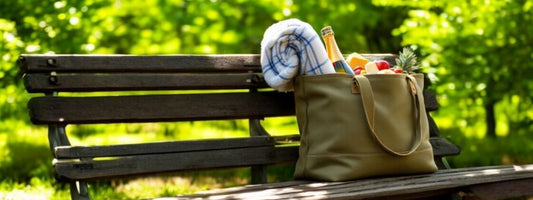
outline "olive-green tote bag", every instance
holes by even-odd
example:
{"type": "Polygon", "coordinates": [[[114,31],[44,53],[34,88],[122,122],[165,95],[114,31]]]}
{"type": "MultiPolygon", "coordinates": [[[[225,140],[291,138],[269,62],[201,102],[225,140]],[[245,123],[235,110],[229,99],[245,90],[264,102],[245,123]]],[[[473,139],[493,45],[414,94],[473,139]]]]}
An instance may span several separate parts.
{"type": "Polygon", "coordinates": [[[429,129],[422,92],[423,84],[423,75],[414,76],[403,74],[392,74],[350,75],[337,73],[312,76],[298,76],[295,81],[295,101],[297,121],[301,137],[299,155],[294,176],[299,179],[309,179],[331,181],[340,181],[367,177],[391,175],[426,173],[435,172],[437,168],[434,162],[432,148],[429,142],[429,129]]]}

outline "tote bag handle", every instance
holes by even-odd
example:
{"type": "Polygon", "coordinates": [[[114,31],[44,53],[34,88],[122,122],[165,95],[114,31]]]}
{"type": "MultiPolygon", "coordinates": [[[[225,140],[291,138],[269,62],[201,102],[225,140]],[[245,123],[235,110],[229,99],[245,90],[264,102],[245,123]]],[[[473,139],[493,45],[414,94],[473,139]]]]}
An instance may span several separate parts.
{"type": "Polygon", "coordinates": [[[423,114],[423,109],[420,108],[420,105],[423,100],[420,89],[418,87],[414,78],[410,76],[406,76],[407,85],[411,95],[415,109],[416,109],[414,119],[415,124],[414,126],[416,130],[414,137],[414,142],[408,151],[404,152],[399,152],[394,150],[386,145],[378,136],[375,129],[374,114],[375,114],[374,97],[371,85],[369,80],[365,76],[361,75],[354,76],[354,81],[355,87],[359,89],[363,105],[366,118],[372,135],[382,148],[387,152],[393,155],[398,156],[407,156],[415,152],[422,142],[422,131],[421,133],[422,122],[421,118],[423,114]]]}

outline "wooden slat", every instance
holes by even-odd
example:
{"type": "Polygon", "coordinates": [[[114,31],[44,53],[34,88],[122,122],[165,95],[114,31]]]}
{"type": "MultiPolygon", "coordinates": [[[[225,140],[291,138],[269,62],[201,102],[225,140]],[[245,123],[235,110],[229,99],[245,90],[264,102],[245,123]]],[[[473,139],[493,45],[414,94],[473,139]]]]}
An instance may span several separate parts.
{"type": "Polygon", "coordinates": [[[186,170],[193,170],[219,168],[236,167],[267,164],[273,164],[290,162],[294,162],[294,157],[298,152],[298,147],[249,147],[243,148],[212,150],[174,153],[124,157],[111,160],[82,161],[78,162],[73,161],[57,162],[55,165],[56,172],[61,180],[84,180],[126,176],[159,173],[186,170]]]}
{"type": "MultiPolygon", "coordinates": [[[[338,182],[319,182],[311,180],[299,180],[264,184],[240,186],[199,192],[197,194],[187,195],[182,199],[187,199],[197,197],[221,197],[225,195],[231,195],[244,194],[269,190],[284,189],[288,191],[282,193],[290,193],[292,192],[286,189],[292,189],[296,192],[303,192],[311,188],[329,188],[334,189],[339,188],[351,187],[358,188],[361,190],[370,189],[367,187],[378,187],[392,183],[413,179],[421,179],[436,176],[446,176],[449,174],[460,173],[464,175],[483,170],[496,170],[508,168],[510,166],[487,166],[483,167],[479,167],[456,169],[450,169],[440,170],[432,174],[407,175],[403,176],[397,176],[377,178],[370,178],[357,180],[338,182]],[[295,190],[300,189],[302,190],[295,190]]],[[[283,194],[278,191],[276,191],[272,194],[283,194]]]]}
{"type": "Polygon", "coordinates": [[[232,119],[256,118],[295,115],[293,93],[265,92],[257,92],[255,93],[223,93],[201,94],[173,95],[116,96],[100,97],[55,97],[51,96],[37,97],[30,100],[28,105],[32,122],[36,124],[78,124],[101,123],[138,122],[153,122],[176,121],[232,119]]]}
{"type": "MultiPolygon", "coordinates": [[[[241,138],[215,139],[202,140],[184,141],[159,142],[139,144],[131,144],[100,146],[63,146],[55,148],[55,157],[59,159],[93,158],[100,157],[112,157],[121,156],[140,155],[160,153],[170,153],[192,151],[237,148],[263,146],[279,144],[291,144],[298,145],[299,135],[293,135],[289,136],[272,137],[268,136],[260,136],[241,138]]],[[[433,154],[436,156],[444,156],[457,155],[460,151],[456,146],[448,142],[442,138],[431,138],[430,142],[433,147],[433,154]],[[448,145],[453,145],[454,148],[449,147],[448,145]]],[[[294,155],[294,161],[298,160],[298,155],[294,155]]]]}
{"type": "Polygon", "coordinates": [[[227,149],[250,147],[274,146],[275,142],[273,138],[266,136],[258,136],[254,137],[238,138],[216,139],[182,141],[158,142],[151,143],[115,145],[103,146],[63,146],[55,148],[55,157],[58,159],[93,158],[102,157],[115,157],[120,156],[143,155],[168,153],[189,152],[206,150],[227,149]]]}
{"type": "Polygon", "coordinates": [[[430,140],[431,146],[432,144],[433,152],[434,156],[449,156],[456,155],[460,154],[461,150],[461,148],[460,147],[456,145],[451,143],[445,139],[441,137],[431,137],[430,140]]]}
{"type": "Polygon", "coordinates": [[[448,173],[438,173],[425,177],[420,177],[408,178],[402,181],[396,182],[390,186],[390,182],[386,187],[378,188],[374,187],[373,192],[364,191],[359,189],[350,191],[340,191],[337,193],[330,196],[333,198],[350,198],[357,194],[357,198],[380,199],[388,197],[395,199],[412,199],[412,197],[425,197],[421,195],[428,195],[428,197],[438,194],[439,191],[452,191],[461,189],[473,185],[483,184],[495,182],[517,180],[525,178],[526,179],[533,179],[533,171],[516,171],[511,165],[506,168],[501,168],[497,167],[493,169],[482,168],[478,170],[467,169],[463,172],[461,169],[452,171],[448,173]]]}
{"type": "Polygon", "coordinates": [[[436,93],[430,90],[424,90],[423,92],[425,107],[426,105],[426,109],[428,112],[438,110],[439,106],[439,105],[435,94],[436,93]]]}
{"type": "Polygon", "coordinates": [[[430,137],[440,137],[440,130],[439,130],[437,125],[435,121],[431,115],[430,113],[426,113],[428,119],[428,123],[429,127],[430,137]]]}
{"type": "MultiPolygon", "coordinates": [[[[235,71],[233,72],[261,71],[260,58],[260,54],[242,54],[210,55],[138,55],[134,56],[130,55],[97,55],[75,54],[59,54],[55,55],[39,54],[23,54],[19,59],[19,64],[23,73],[44,72],[50,72],[54,71],[59,72],[226,72],[235,71]]],[[[371,60],[386,60],[394,66],[396,55],[392,54],[361,54],[371,60]]]]}
{"type": "Polygon", "coordinates": [[[480,199],[503,199],[507,198],[511,195],[513,197],[533,197],[533,179],[523,179],[519,180],[506,181],[493,183],[476,185],[471,187],[470,188],[474,196],[480,199]]]}
{"type": "Polygon", "coordinates": [[[270,88],[259,73],[225,74],[211,74],[207,73],[201,74],[176,74],[170,73],[166,74],[158,73],[135,73],[137,74],[130,73],[118,74],[114,73],[108,74],[60,74],[54,75],[38,73],[33,73],[24,75],[25,86],[28,92],[34,93],[41,92],[39,93],[54,92],[82,92],[105,91],[135,91],[158,90],[179,90],[202,89],[240,89],[263,88],[270,88]]]}
{"type": "MultiPolygon", "coordinates": [[[[357,180],[342,182],[323,182],[301,181],[287,182],[280,184],[276,183],[241,187],[225,189],[217,191],[205,192],[193,195],[178,197],[173,199],[244,199],[252,197],[259,199],[269,199],[273,198],[280,199],[308,198],[319,199],[382,199],[386,198],[395,199],[409,199],[435,196],[451,192],[458,191],[471,186],[482,187],[491,183],[514,182],[521,184],[528,183],[523,180],[533,180],[533,169],[529,166],[495,166],[491,167],[481,167],[457,169],[441,170],[432,174],[428,174],[405,176],[382,178],[376,178],[357,180]]],[[[520,196],[522,194],[511,194],[507,193],[508,197],[520,196]]],[[[522,190],[519,192],[529,194],[527,190],[522,190]]]]}
{"type": "Polygon", "coordinates": [[[244,54],[238,55],[88,55],[84,54],[78,55],[61,54],[57,55],[35,54],[23,54],[19,59],[19,64],[24,73],[39,72],[49,72],[53,71],[60,72],[214,72],[261,71],[260,66],[259,55],[244,54]]]}

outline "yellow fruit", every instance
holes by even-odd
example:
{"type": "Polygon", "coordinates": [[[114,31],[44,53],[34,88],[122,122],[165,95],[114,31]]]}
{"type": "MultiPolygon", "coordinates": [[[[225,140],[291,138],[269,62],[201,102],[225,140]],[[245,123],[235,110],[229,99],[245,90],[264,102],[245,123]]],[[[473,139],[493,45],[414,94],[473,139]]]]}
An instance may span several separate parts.
{"type": "Polygon", "coordinates": [[[352,67],[352,69],[357,67],[359,66],[364,68],[365,64],[366,64],[370,61],[369,60],[365,58],[361,55],[355,52],[348,56],[346,60],[348,64],[352,67]]]}

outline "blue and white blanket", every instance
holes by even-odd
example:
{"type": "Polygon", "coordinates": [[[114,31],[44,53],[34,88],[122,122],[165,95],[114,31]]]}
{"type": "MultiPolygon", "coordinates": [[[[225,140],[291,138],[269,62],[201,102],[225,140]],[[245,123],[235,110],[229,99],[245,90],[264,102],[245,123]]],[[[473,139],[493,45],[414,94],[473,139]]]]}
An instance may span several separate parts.
{"type": "Polygon", "coordinates": [[[334,67],[328,57],[325,48],[318,35],[310,24],[301,21],[297,19],[288,19],[271,25],[265,32],[261,44],[261,62],[263,74],[266,81],[271,87],[279,91],[293,91],[293,79],[298,75],[314,75],[331,73],[335,73],[334,67]]]}

